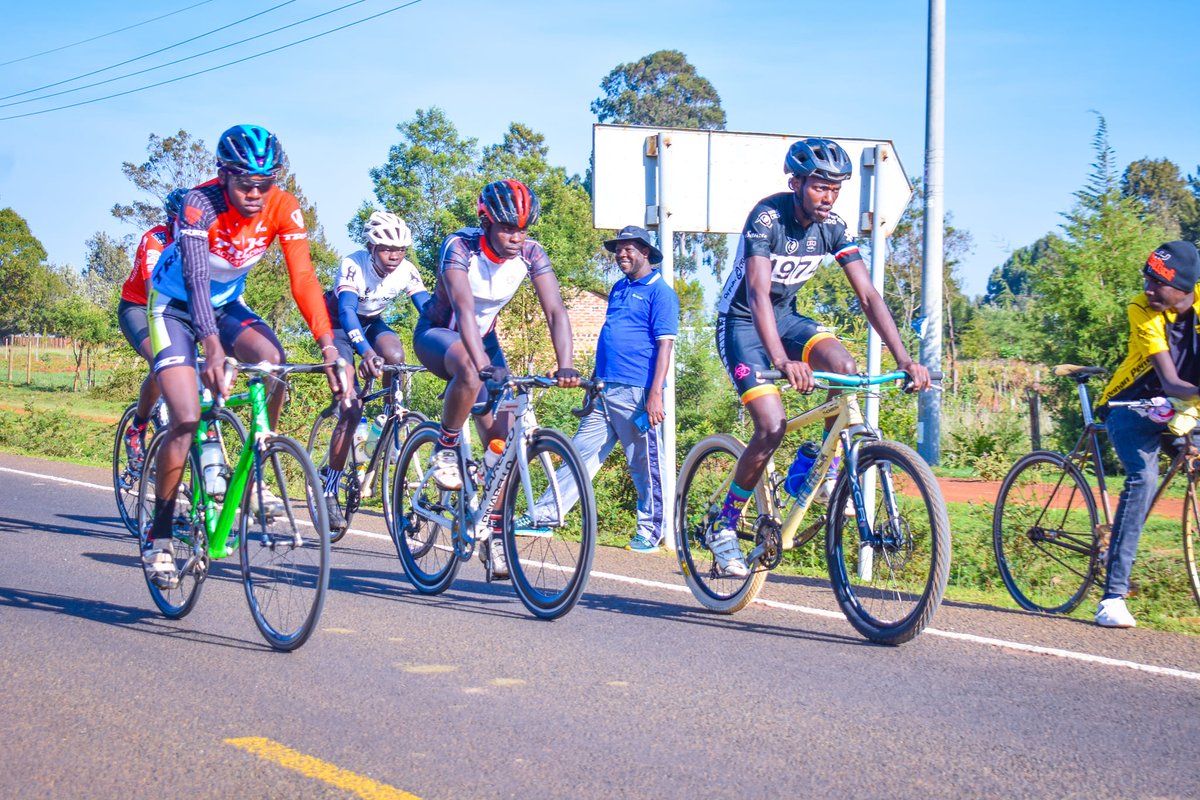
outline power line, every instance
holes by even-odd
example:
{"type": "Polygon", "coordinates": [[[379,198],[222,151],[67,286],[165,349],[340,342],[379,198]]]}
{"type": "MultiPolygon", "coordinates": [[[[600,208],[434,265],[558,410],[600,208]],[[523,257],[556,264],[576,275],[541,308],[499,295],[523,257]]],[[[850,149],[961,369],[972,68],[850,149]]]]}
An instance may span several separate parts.
{"type": "Polygon", "coordinates": [[[213,1],[214,0],[203,0],[190,6],[147,20],[112,31],[72,43],[4,62],[0,62],[0,67],[28,60],[67,49],[126,31],[184,12],[213,1]]]}
{"type": "MultiPolygon", "coordinates": [[[[190,38],[140,56],[73,77],[42,86],[1,97],[0,100],[6,100],[57,86],[91,76],[112,69],[132,63],[200,39],[263,15],[294,2],[297,0],[284,0],[286,1],[263,11],[190,38]]],[[[47,95],[20,102],[28,102],[60,95],[68,92],[61,92],[47,95]]],[[[111,81],[103,81],[69,91],[86,88],[111,81]]],[[[139,71],[129,75],[141,74],[139,71]]],[[[11,103],[1,107],[20,103],[11,103]]]]}
{"type": "Polygon", "coordinates": [[[329,35],[417,4],[424,0],[408,0],[410,1],[378,13],[326,31],[246,57],[168,80],[102,97],[57,107],[22,114],[0,117],[0,121],[29,117],[82,106],[139,92],[169,84],[245,62],[329,35]]]}

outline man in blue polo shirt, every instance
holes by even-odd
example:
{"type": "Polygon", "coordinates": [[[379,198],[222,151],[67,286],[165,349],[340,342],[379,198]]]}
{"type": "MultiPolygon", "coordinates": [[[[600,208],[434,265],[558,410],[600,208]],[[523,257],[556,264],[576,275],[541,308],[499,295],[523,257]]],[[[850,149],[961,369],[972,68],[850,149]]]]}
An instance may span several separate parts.
{"type": "MultiPolygon", "coordinates": [[[[596,378],[605,381],[605,389],[593,412],[583,419],[573,441],[584,461],[589,477],[593,478],[618,441],[622,445],[637,494],[637,529],[626,548],[639,553],[657,552],[662,538],[664,513],[670,498],[663,498],[661,423],[664,419],[663,394],[674,340],[678,332],[679,304],[677,294],[651,265],[662,262],[662,254],[652,243],[647,230],[630,225],[604,244],[624,276],[610,290],[606,319],[598,339],[596,358],[596,378]]],[[[535,507],[535,516],[540,520],[551,499],[544,495],[535,507]]],[[[565,496],[564,500],[572,505],[578,498],[565,496]]]]}

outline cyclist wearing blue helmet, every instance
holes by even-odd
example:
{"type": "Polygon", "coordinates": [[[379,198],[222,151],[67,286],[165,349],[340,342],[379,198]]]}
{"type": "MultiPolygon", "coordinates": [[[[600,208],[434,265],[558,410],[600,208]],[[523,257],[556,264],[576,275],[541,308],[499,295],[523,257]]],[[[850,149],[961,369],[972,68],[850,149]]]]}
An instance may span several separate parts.
{"type": "MultiPolygon", "coordinates": [[[[199,399],[197,391],[196,343],[201,343],[206,360],[200,378],[214,395],[223,394],[224,359],[227,351],[240,361],[283,363],[283,348],[271,328],[241,300],[247,275],[278,236],[289,275],[292,294],[322,351],[333,393],[340,394],[340,378],[333,369],[337,354],[322,289],[311,262],[303,213],[295,197],[275,184],[285,156],[275,136],[260,126],[238,125],[223,132],[216,147],[218,177],[191,190],[185,198],[176,229],[178,241],[164,252],[153,272],[148,300],[155,372],[169,409],[170,426],[157,463],[154,518],[142,565],[153,574],[174,573],[170,541],[175,502],[182,468],[199,422],[199,399]]],[[[270,426],[275,428],[285,394],[275,386],[268,403],[270,426]]],[[[283,506],[277,499],[266,497],[267,512],[283,506]]]]}
{"type": "MultiPolygon", "coordinates": [[[[735,531],[741,511],[785,433],[786,416],[777,385],[757,382],[756,372],[773,368],[782,372],[794,389],[809,394],[814,388],[813,370],[847,373],[858,371],[853,357],[834,335],[795,310],[795,296],[818,268],[836,263],[842,268],[871,326],[877,330],[901,369],[908,373],[918,391],[930,386],[928,370],[908,356],[890,312],[874,286],[845,222],[832,209],[844,180],[850,179],[854,167],[842,146],[830,139],[812,138],[793,142],[785,157],[784,172],[789,174],[789,191],[765,197],[751,210],[740,239],[734,266],[718,302],[717,343],[719,354],[753,422],[754,432],[737,464],[734,479],[721,510],[705,538],[719,566],[728,574],[743,578],[749,570],[735,531]]],[[[830,486],[828,479],[817,497],[827,499],[830,486]]]]}

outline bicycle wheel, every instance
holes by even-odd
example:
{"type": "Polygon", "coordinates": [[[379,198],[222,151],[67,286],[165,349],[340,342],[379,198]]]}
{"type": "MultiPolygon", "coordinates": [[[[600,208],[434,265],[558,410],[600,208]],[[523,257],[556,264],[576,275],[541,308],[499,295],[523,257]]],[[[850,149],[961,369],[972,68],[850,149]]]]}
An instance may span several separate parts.
{"type": "MultiPolygon", "coordinates": [[[[318,471],[323,486],[325,470],[328,466],[332,436],[340,418],[339,408],[335,403],[322,410],[315,420],[310,431],[306,449],[318,471]]],[[[337,543],[344,537],[349,528],[351,520],[359,505],[360,493],[356,478],[357,462],[353,447],[349,447],[343,473],[336,490],[337,502],[345,520],[345,526],[331,532],[330,543],[337,543]]]]}
{"type": "Polygon", "coordinates": [[[1035,450],[1021,458],[1012,468],[1002,483],[996,502],[993,520],[993,549],[1002,580],[1013,599],[1025,610],[1067,614],[1079,605],[1092,585],[1098,565],[1098,548],[1095,534],[1099,520],[1094,497],[1082,473],[1059,453],[1035,450]]]}
{"type": "MultiPolygon", "coordinates": [[[[678,560],[689,589],[703,606],[713,611],[732,614],[743,608],[755,598],[765,581],[767,572],[756,563],[750,564],[750,573],[743,578],[722,573],[703,539],[724,502],[737,461],[745,448],[744,444],[728,434],[715,434],[700,441],[689,451],[682,464],[676,492],[674,535],[678,560]]],[[[761,514],[770,506],[761,480],[741,513],[737,532],[744,556],[749,556],[755,545],[755,527],[761,514]]]]}
{"type": "Polygon", "coordinates": [[[1183,540],[1183,547],[1188,575],[1195,600],[1200,605],[1200,577],[1197,560],[1200,549],[1200,495],[1197,489],[1198,476],[1190,473],[1185,497],[1182,524],[1183,540]]]}
{"type": "Polygon", "coordinates": [[[858,447],[857,482],[864,490],[863,509],[853,504],[850,478],[844,469],[839,476],[830,500],[826,540],[827,566],[837,600],[851,624],[865,637],[877,643],[898,644],[911,640],[925,628],[940,604],[949,576],[950,530],[945,503],[931,469],[913,449],[892,441],[870,441],[858,447]],[[859,524],[870,527],[865,542],[859,524]],[[873,486],[874,499],[866,493],[873,486]],[[846,511],[856,509],[853,517],[846,511]]]}
{"type": "Polygon", "coordinates": [[[440,489],[434,481],[429,466],[437,440],[439,427],[436,422],[426,422],[417,426],[408,438],[399,456],[391,490],[394,518],[389,530],[407,577],[417,590],[425,595],[444,592],[454,580],[460,564],[454,548],[453,530],[465,517],[463,491],[447,491],[440,489]]]}
{"type": "Polygon", "coordinates": [[[327,514],[322,498],[322,487],[313,464],[300,444],[289,437],[276,435],[267,438],[255,455],[254,474],[248,484],[240,515],[241,565],[245,592],[256,626],[273,648],[293,651],[303,644],[313,632],[321,614],[328,586],[330,550],[327,514]],[[260,488],[273,494],[282,502],[282,511],[260,500],[260,488]]]}
{"type": "MultiPolygon", "coordinates": [[[[127,407],[117,425],[113,451],[112,470],[113,485],[119,517],[134,536],[138,536],[137,511],[139,484],[143,464],[148,463],[144,457],[142,464],[130,464],[124,442],[126,432],[136,412],[137,402],[127,407]]],[[[152,413],[149,421],[143,449],[145,454],[149,441],[158,430],[156,415],[152,413]]]]}
{"type": "Polygon", "coordinates": [[[401,449],[418,425],[428,421],[426,417],[418,412],[411,412],[398,419],[393,417],[388,420],[380,436],[380,447],[384,443],[389,443],[386,450],[380,455],[381,465],[378,469],[380,476],[379,490],[385,523],[389,531],[393,528],[392,511],[392,494],[391,489],[401,449]]]}
{"type": "Polygon", "coordinates": [[[596,512],[594,494],[581,458],[570,440],[558,430],[540,429],[534,433],[528,448],[528,487],[518,469],[511,472],[503,495],[504,550],[513,584],[521,601],[532,614],[542,619],[554,619],[570,612],[586,588],[594,555],[596,536],[596,512]],[[579,497],[575,504],[567,504],[571,497],[579,497]],[[548,503],[535,505],[544,496],[548,503]]]}
{"type": "MultiPolygon", "coordinates": [[[[169,582],[153,578],[143,569],[143,575],[153,602],[165,616],[175,619],[181,618],[189,613],[197,601],[208,570],[207,540],[203,512],[193,501],[195,497],[193,489],[201,479],[198,458],[193,448],[184,463],[180,478],[172,529],[176,574],[175,579],[169,582]]],[[[137,490],[137,500],[134,515],[139,541],[139,553],[145,545],[152,524],[155,506],[154,470],[144,469],[137,490]]],[[[153,464],[158,457],[166,432],[161,430],[152,439],[146,450],[146,464],[153,464]]]]}

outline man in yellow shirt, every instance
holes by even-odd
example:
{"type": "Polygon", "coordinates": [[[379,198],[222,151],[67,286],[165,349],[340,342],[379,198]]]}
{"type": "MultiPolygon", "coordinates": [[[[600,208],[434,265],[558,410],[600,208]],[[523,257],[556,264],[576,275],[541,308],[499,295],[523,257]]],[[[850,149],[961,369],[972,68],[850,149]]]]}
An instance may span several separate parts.
{"type": "MultiPolygon", "coordinates": [[[[1150,255],[1143,269],[1144,289],[1128,306],[1130,330],[1129,351],[1100,398],[1101,407],[1112,401],[1131,401],[1163,396],[1195,401],[1200,395],[1200,307],[1194,288],[1200,275],[1200,254],[1190,241],[1174,241],[1163,244],[1150,255]]],[[[1094,619],[1101,627],[1132,628],[1137,624],[1125,603],[1131,571],[1144,522],[1157,482],[1160,438],[1166,430],[1167,419],[1151,417],[1152,410],[1113,407],[1107,415],[1106,428],[1126,475],[1113,525],[1111,542],[1108,550],[1104,594],[1094,619]]]]}

